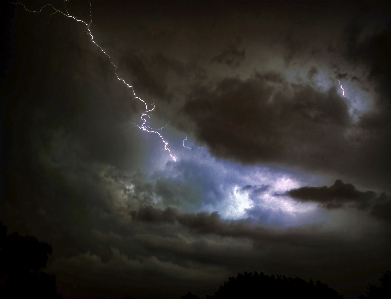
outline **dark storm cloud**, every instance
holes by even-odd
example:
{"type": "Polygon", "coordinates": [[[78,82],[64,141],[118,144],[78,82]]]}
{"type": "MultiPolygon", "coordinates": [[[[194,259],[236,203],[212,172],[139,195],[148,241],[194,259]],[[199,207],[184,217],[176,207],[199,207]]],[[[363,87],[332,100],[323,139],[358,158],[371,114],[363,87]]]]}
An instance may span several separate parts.
{"type": "MultiPolygon", "coordinates": [[[[364,36],[364,29],[363,25],[357,22],[351,23],[347,29],[346,33],[348,37],[348,44],[346,58],[363,64],[369,67],[368,79],[375,83],[385,97],[389,98],[390,91],[389,86],[387,83],[391,75],[390,67],[391,61],[388,54],[391,49],[391,21],[388,14],[388,25],[381,31],[369,36],[364,36]]],[[[384,14],[383,17],[387,17],[384,14]]]]}
{"type": "Polygon", "coordinates": [[[345,32],[348,41],[345,53],[346,59],[358,65],[363,65],[367,70],[366,76],[359,81],[361,85],[364,78],[377,93],[374,103],[374,109],[361,117],[359,126],[369,134],[368,141],[362,148],[361,156],[365,168],[370,169],[374,164],[379,174],[389,178],[391,166],[391,157],[389,153],[391,149],[391,89],[389,83],[391,79],[391,60],[389,54],[391,50],[391,23],[390,14],[391,8],[389,3],[384,3],[375,10],[376,17],[383,22],[373,34],[366,34],[366,29],[365,24],[357,20],[350,23],[345,32]]]}
{"type": "Polygon", "coordinates": [[[221,237],[242,238],[247,238],[253,240],[278,243],[300,244],[305,241],[306,246],[318,246],[318,242],[322,242],[323,238],[325,239],[337,237],[326,233],[320,238],[316,240],[311,239],[311,229],[307,228],[293,228],[282,231],[261,226],[246,220],[223,220],[217,212],[208,213],[204,212],[194,213],[181,213],[177,210],[171,208],[167,208],[163,210],[150,206],[145,206],[136,211],[132,212],[132,218],[139,221],[155,224],[169,223],[172,224],[177,223],[191,232],[197,233],[201,235],[216,235],[221,237]]]}
{"type": "MultiPolygon", "coordinates": [[[[314,242],[314,246],[324,238],[331,240],[337,236],[332,233],[327,232],[317,225],[283,229],[273,229],[269,227],[263,226],[250,220],[223,220],[217,212],[209,213],[204,212],[192,213],[185,213],[170,207],[163,209],[151,206],[142,206],[139,210],[131,212],[132,218],[137,222],[150,223],[154,225],[168,224],[176,226],[178,225],[186,229],[190,232],[194,232],[201,235],[215,235],[223,237],[238,238],[246,238],[253,240],[282,243],[298,244],[303,242],[308,246],[313,243],[308,239],[314,237],[313,232],[319,230],[321,236],[319,240],[314,242]]],[[[373,192],[369,191],[365,192],[357,191],[354,186],[337,181],[335,185],[329,188],[325,187],[315,188],[304,187],[296,190],[304,193],[303,198],[309,196],[307,190],[312,194],[316,194],[317,200],[312,200],[324,204],[329,208],[334,210],[338,207],[342,208],[345,204],[349,204],[358,208],[363,213],[369,212],[371,215],[380,220],[387,220],[390,204],[390,198],[384,194],[379,197],[373,192]],[[330,194],[335,197],[330,199],[330,194]]],[[[254,191],[265,189],[265,187],[254,188],[254,191]]]]}
{"type": "Polygon", "coordinates": [[[319,73],[318,72],[318,71],[316,67],[311,67],[311,68],[308,73],[308,78],[311,80],[313,80],[314,76],[319,73]]]}
{"type": "MultiPolygon", "coordinates": [[[[389,83],[391,76],[390,65],[391,67],[391,60],[388,54],[391,50],[391,20],[388,19],[388,24],[385,29],[373,35],[362,38],[364,28],[356,23],[351,24],[347,32],[349,40],[349,46],[346,54],[347,58],[359,63],[364,64],[369,70],[367,78],[374,86],[376,90],[380,92],[380,96],[376,99],[380,109],[383,111],[375,115],[379,122],[387,128],[391,120],[390,116],[391,112],[390,104],[391,100],[391,89],[389,83]]],[[[365,120],[363,125],[365,126],[365,120]]]]}
{"type": "Polygon", "coordinates": [[[286,53],[284,56],[285,65],[287,66],[290,64],[297,54],[298,51],[302,50],[303,46],[304,45],[294,40],[294,38],[290,35],[288,35],[283,42],[286,53]]]}
{"type": "Polygon", "coordinates": [[[391,196],[386,196],[383,192],[379,197],[373,205],[371,209],[371,215],[380,220],[391,222],[391,196]]]}
{"type": "Polygon", "coordinates": [[[147,207],[142,207],[138,212],[134,212],[133,215],[136,219],[148,222],[153,222],[151,223],[158,222],[156,223],[167,222],[172,223],[176,221],[178,212],[175,210],[171,208],[167,208],[163,211],[155,208],[151,206],[145,206],[147,207]]]}
{"type": "MultiPolygon", "coordinates": [[[[24,233],[32,233],[53,245],[55,255],[71,256],[91,249],[103,257],[108,256],[109,247],[99,245],[91,235],[91,229],[101,228],[100,216],[109,220],[103,225],[108,229],[118,226],[119,214],[114,215],[115,197],[112,192],[124,193],[126,179],[117,174],[131,165],[137,168],[140,164],[138,152],[141,142],[127,124],[135,119],[142,107],[132,100],[128,92],[113,75],[111,66],[76,23],[68,18],[49,18],[49,14],[32,14],[19,10],[14,30],[16,35],[11,37],[13,42],[7,79],[1,87],[2,124],[10,131],[10,165],[7,169],[6,187],[1,202],[1,216],[3,221],[11,224],[11,229],[24,233]]],[[[139,192],[138,200],[150,204],[146,184],[137,184],[136,190],[145,189],[145,193],[139,192]]],[[[138,178],[132,178],[136,184],[138,178]]]]}
{"type": "Polygon", "coordinates": [[[337,73],[337,78],[340,79],[344,79],[348,77],[348,74],[346,73],[339,73],[338,75],[337,73]]]}
{"type": "Polygon", "coordinates": [[[257,227],[246,221],[225,221],[221,219],[217,212],[209,213],[204,212],[194,213],[181,213],[178,211],[171,208],[167,208],[164,210],[159,209],[149,206],[141,207],[138,212],[133,212],[132,216],[136,219],[141,221],[155,223],[171,223],[176,222],[191,231],[202,234],[213,234],[225,237],[232,237],[256,239],[268,235],[265,229],[257,227]]]}
{"type": "MultiPolygon", "coordinates": [[[[223,265],[229,269],[235,269],[237,264],[240,267],[249,267],[253,269],[261,265],[263,269],[281,269],[285,273],[293,273],[299,269],[303,275],[315,275],[319,277],[328,277],[328,281],[338,280],[341,273],[336,272],[334,266],[339,263],[340,259],[344,259],[344,265],[351,270],[359,268],[357,264],[374,267],[378,267],[387,261],[377,261],[375,252],[386,252],[390,247],[388,238],[383,239],[371,238],[375,243],[365,241],[367,234],[379,233],[378,228],[362,228],[357,231],[357,225],[361,226],[365,222],[366,216],[362,215],[359,222],[342,230],[336,230],[317,225],[284,229],[283,230],[260,226],[245,220],[233,221],[222,220],[217,213],[173,213],[170,209],[163,210],[150,207],[142,207],[139,213],[134,214],[136,222],[151,224],[151,229],[165,225],[173,226],[178,232],[182,227],[194,237],[206,238],[211,241],[222,238],[227,241],[232,240],[237,244],[245,244],[246,240],[250,240],[251,250],[244,248],[234,250],[238,253],[235,258],[224,261],[217,257],[219,251],[215,251],[208,244],[191,243],[186,246],[180,245],[181,241],[175,247],[171,242],[165,246],[165,240],[154,241],[153,236],[148,242],[150,246],[162,248],[166,254],[171,254],[177,258],[186,257],[209,265],[213,258],[218,264],[223,265]],[[173,214],[176,219],[173,223],[173,214]],[[148,216],[144,217],[147,211],[148,216]],[[358,259],[362,263],[357,263],[358,259]]],[[[181,233],[186,236],[185,232],[181,233]]]]}
{"type": "Polygon", "coordinates": [[[303,187],[296,189],[291,190],[287,192],[288,195],[297,200],[304,201],[311,201],[320,203],[323,206],[327,208],[340,208],[345,204],[349,203],[353,204],[359,208],[363,209],[367,207],[369,203],[369,201],[375,198],[376,194],[375,192],[371,191],[362,192],[357,190],[352,184],[344,183],[340,180],[336,180],[333,186],[327,187],[303,187]]]}
{"type": "MultiPolygon", "coordinates": [[[[213,85],[196,87],[190,94],[183,110],[194,125],[194,135],[201,144],[206,144],[213,154],[220,158],[230,159],[244,163],[272,163],[288,165],[325,172],[338,170],[340,174],[376,185],[388,190],[391,165],[390,155],[391,147],[391,111],[388,105],[391,92],[386,75],[387,68],[380,61],[370,74],[375,74],[379,79],[382,99],[374,100],[375,105],[358,117],[359,121],[355,123],[348,112],[347,101],[337,91],[338,85],[322,92],[309,84],[295,84],[286,82],[285,73],[275,72],[255,72],[249,79],[225,78],[213,85]]],[[[311,82],[319,72],[319,68],[313,67],[307,72],[311,82]]],[[[356,78],[356,76],[338,71],[335,76],[339,79],[356,78]]],[[[373,79],[361,84],[364,91],[369,89],[365,85],[373,79]]]]}
{"type": "Polygon", "coordinates": [[[330,162],[325,163],[328,158],[337,157],[343,152],[344,140],[344,130],[349,126],[350,122],[346,104],[333,88],[325,93],[316,90],[309,86],[289,85],[289,91],[285,89],[288,85],[280,74],[270,72],[265,74],[255,73],[251,78],[244,80],[233,78],[225,79],[212,89],[201,87],[192,94],[191,100],[186,103],[184,111],[196,124],[196,136],[199,141],[208,145],[212,153],[220,157],[233,159],[248,163],[261,162],[273,162],[298,163],[306,165],[313,164],[327,166],[330,162]],[[333,147],[326,146],[333,143],[333,147]]]}
{"type": "MultiPolygon", "coordinates": [[[[372,35],[365,36],[363,24],[359,22],[354,22],[350,23],[346,31],[348,41],[346,54],[346,58],[365,65],[369,70],[367,77],[371,83],[376,85],[376,88],[382,93],[382,98],[378,99],[380,101],[389,101],[390,93],[390,88],[388,83],[391,76],[390,66],[391,62],[390,58],[388,54],[391,49],[391,21],[389,17],[380,12],[378,12],[382,18],[388,19],[386,27],[372,35]]],[[[387,8],[390,12],[390,7],[387,8]]]]}
{"type": "MultiPolygon", "coordinates": [[[[362,118],[359,124],[365,131],[367,150],[357,155],[363,147],[347,142],[346,129],[352,126],[345,101],[338,93],[338,85],[322,92],[309,83],[290,83],[284,70],[262,70],[263,64],[278,65],[279,54],[288,67],[308,58],[305,48],[312,37],[322,41],[326,32],[338,33],[338,26],[321,25],[319,33],[314,14],[345,18],[347,4],[338,4],[338,9],[324,12],[324,7],[304,9],[295,2],[283,7],[271,3],[217,2],[177,2],[133,1],[119,4],[93,2],[93,32],[118,62],[119,72],[134,85],[138,94],[146,97],[149,103],[156,102],[156,114],[180,130],[177,143],[170,142],[174,149],[181,146],[181,138],[187,133],[210,148],[221,165],[217,167],[214,158],[200,154],[186,161],[164,164],[152,179],[144,174],[145,162],[167,158],[163,150],[153,158],[149,153],[142,134],[134,126],[143,107],[115,77],[108,61],[90,41],[84,27],[70,19],[45,11],[41,16],[19,10],[13,40],[15,50],[1,86],[2,132],[7,131],[9,143],[6,183],[7,191],[1,201],[0,216],[12,230],[32,234],[53,245],[54,255],[52,266],[57,275],[60,289],[72,295],[97,295],[117,297],[127,294],[143,297],[152,288],[155,297],[181,295],[190,289],[214,290],[224,279],[240,270],[257,270],[333,279],[340,273],[374,273],[389,265],[389,244],[383,223],[389,220],[391,206],[389,196],[379,196],[367,210],[328,209],[328,221],[293,228],[267,226],[248,220],[225,220],[216,212],[197,212],[209,204],[217,204],[230,195],[228,188],[234,185],[253,201],[269,191],[272,186],[240,181],[249,171],[245,167],[236,175],[233,164],[218,158],[222,157],[248,163],[267,162],[292,165],[305,169],[324,169],[349,173],[344,162],[364,168],[362,178],[377,172],[387,180],[389,145],[386,109],[362,118]],[[252,74],[241,73],[249,62],[252,74]],[[213,71],[224,69],[224,74],[215,77],[213,71]],[[251,61],[259,50],[261,58],[251,61]],[[229,40],[239,35],[241,42],[229,40]],[[368,217],[366,211],[381,222],[368,217]]],[[[378,38],[352,39],[352,60],[373,62],[372,81],[380,77],[386,88],[388,62],[382,67],[382,43],[388,53],[388,31],[378,33],[378,38]]],[[[366,194],[348,187],[345,193],[338,190],[338,202],[353,204],[366,194]]],[[[323,66],[312,61],[308,70],[303,68],[310,81],[323,74],[323,66]]],[[[272,213],[258,206],[248,213],[255,218],[267,219],[272,213]]],[[[88,9],[83,2],[80,6],[80,15],[88,17],[88,9]]],[[[336,40],[334,55],[342,47],[336,40]]],[[[164,133],[169,137],[174,133],[168,128],[164,133]]],[[[271,200],[271,208],[279,205],[271,200]]],[[[77,14],[78,8],[69,6],[77,14]]]]}
{"type": "Polygon", "coordinates": [[[121,67],[120,72],[123,73],[127,81],[132,82],[133,86],[137,86],[137,90],[141,90],[140,96],[148,98],[156,98],[160,101],[165,101],[170,102],[173,96],[173,92],[170,88],[171,83],[169,80],[170,76],[181,77],[185,77],[187,69],[185,65],[177,60],[169,58],[161,54],[152,54],[148,55],[135,51],[130,51],[128,49],[126,53],[121,53],[121,58],[120,63],[121,67]]]}
{"type": "Polygon", "coordinates": [[[245,50],[241,49],[240,48],[240,39],[236,39],[236,40],[223,49],[221,53],[216,56],[212,58],[211,62],[217,63],[220,64],[225,64],[232,67],[238,67],[245,59],[245,50]]]}
{"type": "Polygon", "coordinates": [[[383,193],[379,196],[373,191],[358,191],[354,185],[348,183],[344,183],[340,180],[336,180],[334,184],[329,187],[325,186],[321,187],[308,187],[308,186],[290,190],[286,193],[296,200],[304,202],[316,202],[328,209],[336,209],[348,206],[367,211],[371,215],[377,219],[383,221],[390,221],[391,217],[391,197],[383,193]]]}

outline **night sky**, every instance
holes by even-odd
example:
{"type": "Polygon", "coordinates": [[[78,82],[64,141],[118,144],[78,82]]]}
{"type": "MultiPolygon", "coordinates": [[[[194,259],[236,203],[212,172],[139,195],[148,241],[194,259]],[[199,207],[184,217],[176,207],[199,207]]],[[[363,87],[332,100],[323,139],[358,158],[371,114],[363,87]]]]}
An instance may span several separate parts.
{"type": "Polygon", "coordinates": [[[92,23],[89,28],[99,48],[88,33],[90,6],[88,1],[25,1],[21,5],[2,3],[0,91],[1,133],[1,185],[0,220],[12,231],[35,236],[54,248],[46,271],[56,274],[58,290],[66,298],[122,298],[127,295],[139,298],[178,298],[189,290],[201,296],[213,293],[228,277],[244,271],[255,271],[323,281],[349,299],[360,293],[391,266],[391,5],[373,1],[115,1],[92,0],[91,7],[92,23]],[[61,11],[46,6],[39,14],[25,10],[38,10],[48,2],[61,11]],[[117,76],[134,87],[129,89],[117,76]]]}

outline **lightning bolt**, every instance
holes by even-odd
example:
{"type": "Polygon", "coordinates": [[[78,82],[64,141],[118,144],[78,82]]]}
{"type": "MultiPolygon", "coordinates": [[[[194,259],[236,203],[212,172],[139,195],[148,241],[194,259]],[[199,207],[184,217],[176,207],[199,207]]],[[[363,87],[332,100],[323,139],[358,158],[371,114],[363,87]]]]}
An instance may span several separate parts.
{"type": "Polygon", "coordinates": [[[183,143],[183,147],[187,149],[190,149],[191,151],[192,148],[185,145],[185,141],[187,141],[187,135],[184,140],[183,138],[183,142],[181,143],[183,143]]]}
{"type": "MultiPolygon", "coordinates": [[[[188,137],[187,139],[187,135],[183,140],[183,142],[182,143],[184,148],[191,150],[195,149],[194,147],[192,148],[188,146],[185,145],[185,141],[187,141],[188,137]]],[[[201,149],[203,147],[199,147],[196,149],[201,149]]]]}
{"type": "Polygon", "coordinates": [[[122,77],[119,76],[117,72],[118,68],[116,64],[113,61],[111,57],[95,40],[90,27],[92,23],[92,5],[89,1],[90,11],[90,20],[88,23],[85,21],[76,17],[76,16],[69,14],[66,4],[69,0],[64,0],[64,6],[65,12],[58,9],[49,3],[44,5],[38,10],[31,10],[27,8],[24,4],[21,3],[9,2],[16,5],[20,5],[27,11],[31,13],[40,13],[47,7],[53,8],[54,12],[50,16],[58,13],[64,16],[82,24],[86,27],[87,31],[87,35],[89,35],[91,41],[108,59],[110,63],[114,70],[114,73],[117,79],[126,87],[132,91],[133,97],[143,103],[145,110],[140,117],[141,121],[141,125],[135,125],[141,130],[150,133],[156,134],[161,140],[164,145],[164,148],[168,153],[172,159],[176,162],[177,160],[168,146],[169,143],[165,140],[163,136],[158,130],[151,127],[147,125],[148,120],[150,117],[149,113],[155,110],[155,106],[153,103],[150,109],[147,102],[137,95],[133,86],[125,81],[122,77]]]}
{"type": "Polygon", "coordinates": [[[345,91],[341,83],[340,84],[340,80],[338,80],[339,85],[342,91],[343,97],[345,97],[344,91],[345,93],[345,91]]]}

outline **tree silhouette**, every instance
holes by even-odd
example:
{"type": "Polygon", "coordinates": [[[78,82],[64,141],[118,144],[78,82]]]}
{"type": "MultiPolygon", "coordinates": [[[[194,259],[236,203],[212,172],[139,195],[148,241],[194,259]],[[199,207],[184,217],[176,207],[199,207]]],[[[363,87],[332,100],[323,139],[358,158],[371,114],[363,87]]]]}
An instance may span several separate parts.
{"type": "Polygon", "coordinates": [[[277,275],[277,276],[272,275],[268,276],[263,273],[251,272],[250,273],[244,272],[244,274],[238,274],[236,278],[232,277],[226,282],[211,296],[207,296],[208,299],[219,299],[244,298],[248,299],[289,298],[311,299],[315,298],[320,299],[339,299],[344,297],[338,294],[334,289],[330,288],[325,284],[323,284],[318,280],[315,284],[313,281],[307,282],[299,278],[288,278],[284,276],[277,275]]]}
{"type": "Polygon", "coordinates": [[[27,236],[28,237],[21,236],[17,233],[7,234],[7,229],[0,221],[0,298],[36,298],[47,299],[62,298],[57,293],[55,277],[42,271],[48,260],[49,255],[52,251],[51,245],[38,241],[35,237],[27,236]]]}
{"type": "Polygon", "coordinates": [[[383,274],[379,279],[381,285],[378,287],[375,286],[370,284],[367,289],[366,293],[359,296],[359,299],[387,299],[391,298],[391,271],[387,271],[383,273],[383,274]]]}

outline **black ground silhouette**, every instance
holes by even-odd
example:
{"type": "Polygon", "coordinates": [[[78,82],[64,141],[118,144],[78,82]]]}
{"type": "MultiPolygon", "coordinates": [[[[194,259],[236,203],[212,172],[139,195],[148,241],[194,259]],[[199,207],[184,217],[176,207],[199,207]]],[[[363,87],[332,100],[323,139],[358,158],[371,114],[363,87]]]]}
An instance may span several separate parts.
{"type": "Polygon", "coordinates": [[[387,299],[391,298],[391,271],[387,271],[379,278],[380,284],[380,286],[369,285],[367,290],[364,294],[360,295],[359,299],[387,299]]]}
{"type": "MultiPolygon", "coordinates": [[[[338,294],[338,292],[319,281],[313,282],[312,280],[309,282],[299,278],[288,278],[284,276],[266,275],[264,273],[252,272],[248,273],[244,271],[244,274],[238,274],[236,278],[231,277],[211,296],[207,296],[208,299],[218,299],[241,298],[251,299],[260,298],[264,299],[289,298],[314,299],[312,298],[323,299],[339,299],[344,297],[338,294]]],[[[195,299],[199,297],[189,292],[189,293],[181,297],[183,299],[195,299]]]]}
{"type": "Polygon", "coordinates": [[[21,236],[17,233],[7,234],[7,229],[0,221],[0,298],[8,299],[9,298],[34,298],[47,299],[62,298],[57,292],[55,276],[41,271],[45,267],[52,249],[50,245],[46,243],[38,241],[35,237],[27,236],[21,236]]]}

